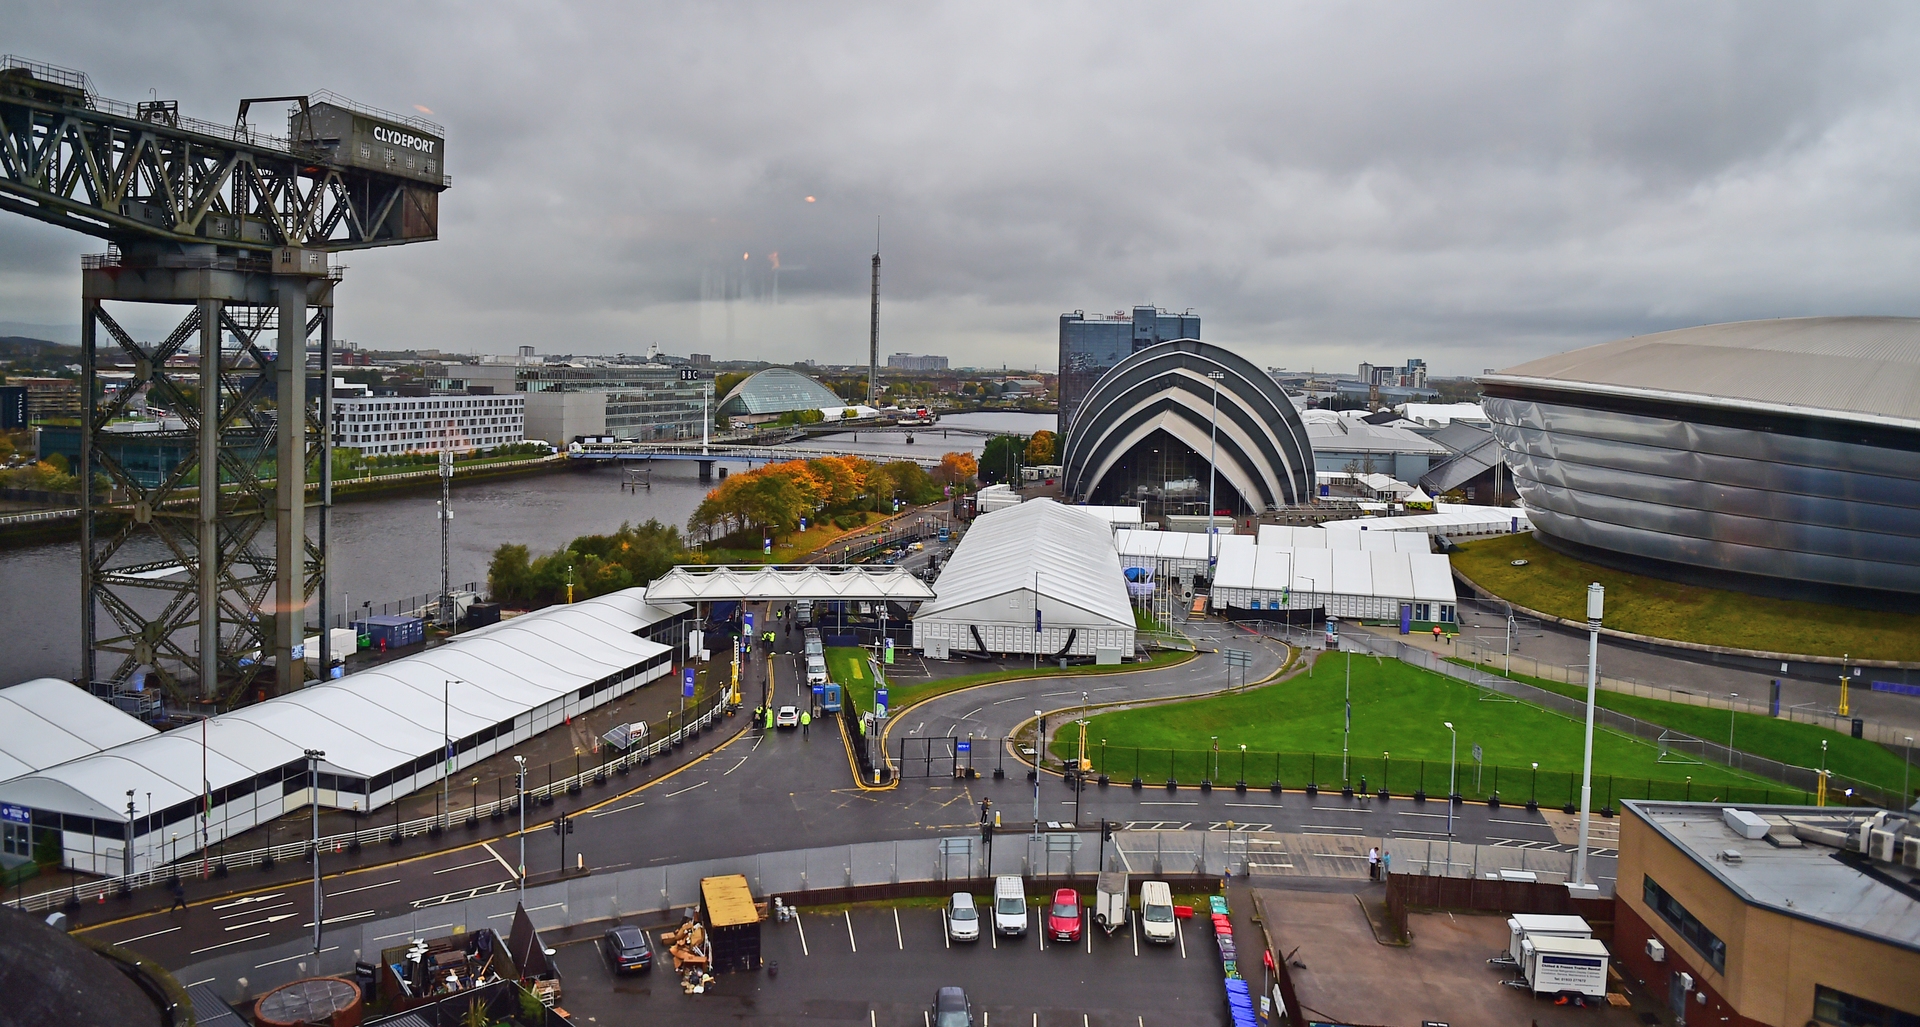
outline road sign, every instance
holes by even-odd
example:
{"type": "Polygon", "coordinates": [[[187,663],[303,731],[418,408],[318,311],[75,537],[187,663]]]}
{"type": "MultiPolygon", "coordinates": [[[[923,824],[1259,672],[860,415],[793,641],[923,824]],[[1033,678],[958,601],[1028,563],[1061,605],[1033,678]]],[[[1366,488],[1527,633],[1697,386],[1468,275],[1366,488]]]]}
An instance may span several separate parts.
{"type": "Polygon", "coordinates": [[[1229,648],[1221,651],[1227,665],[1231,667],[1244,668],[1251,665],[1252,657],[1251,652],[1247,650],[1229,648]]]}
{"type": "Polygon", "coordinates": [[[755,623],[754,616],[751,612],[746,612],[743,615],[744,633],[749,636],[753,633],[755,623]]]}
{"type": "Polygon", "coordinates": [[[825,684],[814,684],[812,688],[813,695],[820,696],[824,695],[825,689],[825,684]]]}
{"type": "Polygon", "coordinates": [[[1483,758],[1482,746],[1477,743],[1472,746],[1472,759],[1477,763],[1482,762],[1483,758]]]}
{"type": "Polygon", "coordinates": [[[961,753],[970,753],[971,749],[971,740],[961,740],[956,742],[956,752],[961,753]]]}
{"type": "Polygon", "coordinates": [[[695,668],[689,667],[684,670],[683,681],[683,696],[687,698],[692,698],[695,694],[695,668]]]}

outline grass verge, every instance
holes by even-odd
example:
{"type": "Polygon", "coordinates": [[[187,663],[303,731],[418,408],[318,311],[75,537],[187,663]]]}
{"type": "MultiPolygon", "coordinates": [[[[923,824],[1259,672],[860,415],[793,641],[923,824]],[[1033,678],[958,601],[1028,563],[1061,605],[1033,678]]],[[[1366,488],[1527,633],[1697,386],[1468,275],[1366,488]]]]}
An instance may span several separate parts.
{"type": "MultiPolygon", "coordinates": [[[[1039,668],[1001,669],[971,674],[906,682],[895,680],[889,682],[889,707],[898,710],[923,699],[979,684],[1037,676],[1096,676],[1169,667],[1193,658],[1190,652],[1158,651],[1147,661],[1108,667],[1077,667],[1065,672],[1044,663],[1039,668]]],[[[876,684],[866,659],[868,650],[858,647],[830,647],[826,650],[829,672],[835,682],[839,682],[861,711],[872,709],[876,684]]]]}
{"type": "Polygon", "coordinates": [[[829,522],[811,524],[806,531],[794,532],[775,543],[770,557],[759,548],[703,548],[707,563],[719,564],[789,564],[841,540],[847,536],[859,533],[872,523],[886,519],[889,515],[875,512],[861,514],[866,520],[861,526],[851,529],[842,529],[829,522]]]}
{"type": "MultiPolygon", "coordinates": [[[[1597,706],[1712,741],[1726,742],[1731,727],[1733,745],[1743,751],[1799,766],[1817,768],[1822,765],[1821,742],[1826,742],[1825,766],[1837,776],[1867,783],[1896,794],[1902,785],[1903,759],[1883,746],[1814,724],[1794,722],[1758,714],[1730,711],[1602,690],[1595,693],[1597,706]]],[[[1586,687],[1518,674],[1502,675],[1552,692],[1584,700],[1586,687]]],[[[1481,669],[1500,675],[1498,666],[1480,665],[1481,669]]],[[[1449,662],[1474,667],[1469,661],[1454,659],[1449,662]]]]}
{"type": "Polygon", "coordinates": [[[1452,555],[1452,566],[1481,588],[1523,607],[1571,620],[1584,620],[1587,585],[1597,581],[1606,587],[1606,627],[1653,637],[1763,651],[1894,661],[1920,661],[1920,616],[1771,598],[1689,585],[1609,569],[1567,557],[1546,547],[1528,533],[1469,542],[1452,555]],[[1516,558],[1528,561],[1523,567],[1511,565],[1516,558]]]}

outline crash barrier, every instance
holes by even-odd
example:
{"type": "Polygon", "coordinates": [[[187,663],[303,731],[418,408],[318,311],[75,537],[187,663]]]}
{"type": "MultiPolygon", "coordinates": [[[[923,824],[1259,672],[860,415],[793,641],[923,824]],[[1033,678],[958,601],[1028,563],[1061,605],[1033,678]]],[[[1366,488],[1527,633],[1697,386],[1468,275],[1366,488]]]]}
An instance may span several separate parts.
{"type": "MultiPolygon", "coordinates": [[[[1710,761],[1775,781],[1802,794],[1805,798],[1739,799],[1726,795],[1723,801],[1811,803],[1821,771],[1789,764],[1672,730],[1667,727],[1596,706],[1594,724],[1659,745],[1664,759],[1670,752],[1677,761],[1710,761]]],[[[1578,699],[1496,675],[1480,668],[1458,665],[1433,652],[1390,639],[1357,632],[1342,635],[1343,643],[1474,685],[1488,693],[1513,697],[1583,722],[1586,708],[1584,697],[1578,699]]],[[[1829,802],[1904,808],[1897,794],[1872,784],[1829,772],[1827,789],[1829,802]]],[[[1630,786],[1620,792],[1620,798],[1677,797],[1657,790],[1646,795],[1634,794],[1630,786]]]]}
{"type": "MultiPolygon", "coordinates": [[[[247,850],[188,855],[149,870],[22,897],[10,905],[32,913],[101,900],[105,896],[171,882],[177,877],[226,876],[232,871],[256,867],[270,869],[283,861],[309,861],[316,843],[305,840],[247,850]]],[[[617,756],[566,777],[525,788],[528,805],[551,805],[556,796],[580,793],[587,785],[601,785],[685,744],[725,715],[730,694],[722,688],[685,711],[649,728],[642,742],[617,756]]],[[[457,818],[450,811],[431,817],[387,823],[320,837],[317,848],[323,853],[355,853],[372,844],[399,845],[407,839],[439,835],[459,824],[476,829],[482,819],[502,821],[518,813],[518,798],[509,796],[474,806],[457,818]]]]}
{"type": "Polygon", "coordinates": [[[964,779],[1005,776],[1005,739],[998,737],[960,737],[898,737],[895,771],[901,778],[947,778],[964,779]]]}
{"type": "MultiPolygon", "coordinates": [[[[1101,855],[1113,856],[1117,846],[1092,832],[1000,833],[989,847],[978,835],[863,843],[759,854],[581,875],[526,887],[523,904],[513,881],[412,901],[413,910],[399,916],[326,923],[317,958],[310,935],[265,947],[229,952],[172,971],[183,984],[208,984],[231,1002],[262,993],[301,977],[336,974],[352,977],[355,962],[388,946],[487,927],[499,930],[521,903],[541,932],[617,918],[663,914],[698,904],[702,878],[744,874],[755,897],[777,896],[801,906],[846,901],[852,896],[886,897],[886,890],[918,883],[938,894],[964,887],[985,892],[989,878],[1003,874],[1071,881],[1094,878],[1101,855]]],[[[1181,889],[1210,890],[1228,868],[1226,847],[1216,838],[1188,842],[1196,861],[1172,869],[1181,889]]],[[[352,914],[328,911],[328,921],[352,914]]]]}
{"type": "Polygon", "coordinates": [[[1414,908],[1519,914],[1577,915],[1586,919],[1598,939],[1611,944],[1614,907],[1612,899],[1573,898],[1563,884],[1473,878],[1454,878],[1391,873],[1387,877],[1386,904],[1390,928],[1398,939],[1409,939],[1408,910],[1414,908]]]}
{"type": "MultiPolygon", "coordinates": [[[[1530,767],[1383,757],[1363,757],[1313,753],[1109,746],[1105,742],[1089,747],[1090,775],[1141,787],[1231,787],[1237,790],[1327,792],[1376,797],[1390,796],[1444,799],[1451,769],[1458,795],[1480,803],[1562,808],[1579,801],[1579,771],[1543,771],[1530,767]]],[[[1622,799],[1725,802],[1745,804],[1810,804],[1814,796],[1791,788],[1695,782],[1680,765],[1671,780],[1594,775],[1592,794],[1596,808],[1615,808],[1622,799]]]]}

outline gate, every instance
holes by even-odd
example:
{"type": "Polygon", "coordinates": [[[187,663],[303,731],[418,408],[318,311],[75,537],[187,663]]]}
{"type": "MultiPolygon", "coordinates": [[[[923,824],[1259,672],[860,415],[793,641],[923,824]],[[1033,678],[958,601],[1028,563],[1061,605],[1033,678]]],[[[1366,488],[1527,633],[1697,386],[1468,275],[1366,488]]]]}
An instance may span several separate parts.
{"type": "Polygon", "coordinates": [[[936,737],[903,737],[898,740],[896,770],[901,778],[953,778],[976,777],[989,773],[1003,748],[999,739],[936,737]]]}

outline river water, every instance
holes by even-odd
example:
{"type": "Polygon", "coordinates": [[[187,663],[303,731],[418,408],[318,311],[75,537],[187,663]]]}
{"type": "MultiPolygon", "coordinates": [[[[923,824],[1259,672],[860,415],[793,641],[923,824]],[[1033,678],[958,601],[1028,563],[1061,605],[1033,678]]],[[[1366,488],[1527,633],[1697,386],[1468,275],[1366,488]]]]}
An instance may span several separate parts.
{"type": "MultiPolygon", "coordinates": [[[[698,483],[695,463],[667,461],[654,466],[651,488],[623,491],[621,470],[611,466],[456,485],[449,561],[451,582],[483,581],[493,550],[505,543],[525,544],[536,554],[557,549],[580,535],[613,531],[622,522],[656,519],[682,528],[709,488],[698,483]]],[[[438,591],[440,578],[440,539],[436,488],[337,501],[332,518],[333,593],[336,610],[370,600],[377,604],[438,591]]],[[[60,542],[0,552],[0,610],[5,610],[6,634],[0,641],[0,686],[40,676],[73,678],[80,670],[79,548],[75,542],[60,542]]],[[[979,453],[986,440],[971,436],[941,437],[937,426],[920,434],[912,446],[899,436],[881,436],[882,441],[831,436],[812,442],[883,460],[932,450],[979,453]]],[[[954,414],[942,424],[1027,434],[1053,425],[1053,414],[991,413],[954,414]]],[[[721,462],[733,474],[746,465],[721,462]]]]}

